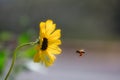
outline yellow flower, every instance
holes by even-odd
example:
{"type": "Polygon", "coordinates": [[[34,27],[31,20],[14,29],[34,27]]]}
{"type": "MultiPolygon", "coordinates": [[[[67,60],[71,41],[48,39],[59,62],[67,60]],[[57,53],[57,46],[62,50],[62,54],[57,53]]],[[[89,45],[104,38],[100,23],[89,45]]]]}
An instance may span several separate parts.
{"type": "Polygon", "coordinates": [[[40,25],[40,31],[39,35],[40,35],[39,39],[39,43],[37,45],[37,52],[34,57],[34,62],[40,62],[46,66],[46,67],[51,66],[54,62],[55,58],[56,60],[55,54],[60,54],[61,52],[61,48],[60,50],[59,46],[61,43],[60,36],[61,38],[61,30],[59,29],[55,30],[56,26],[57,25],[52,23],[54,22],[52,20],[48,20],[45,22],[41,22],[40,25]]]}

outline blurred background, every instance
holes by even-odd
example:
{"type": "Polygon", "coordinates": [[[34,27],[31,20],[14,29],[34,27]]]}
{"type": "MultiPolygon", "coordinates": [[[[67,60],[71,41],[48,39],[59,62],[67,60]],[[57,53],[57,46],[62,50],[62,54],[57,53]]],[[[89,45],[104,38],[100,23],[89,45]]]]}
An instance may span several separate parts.
{"type": "Polygon", "coordinates": [[[51,19],[57,24],[57,28],[60,28],[62,31],[62,46],[60,46],[62,49],[62,54],[57,56],[57,59],[52,67],[46,69],[43,65],[34,63],[32,62],[33,57],[36,52],[34,46],[26,47],[22,48],[17,54],[17,60],[14,68],[11,75],[10,74],[9,80],[65,80],[120,80],[120,9],[119,4],[120,6],[120,0],[33,0],[0,0],[0,80],[4,80],[4,78],[10,66],[13,53],[13,51],[18,44],[34,41],[38,38],[39,34],[39,23],[42,21],[46,21],[47,19],[51,19]],[[75,51],[81,49],[85,49],[86,54],[81,57],[75,51]]]}

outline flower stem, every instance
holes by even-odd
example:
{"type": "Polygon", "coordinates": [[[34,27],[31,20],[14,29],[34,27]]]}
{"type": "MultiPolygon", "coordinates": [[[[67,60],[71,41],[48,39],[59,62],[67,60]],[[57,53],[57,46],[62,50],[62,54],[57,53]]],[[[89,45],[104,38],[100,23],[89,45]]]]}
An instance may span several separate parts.
{"type": "Polygon", "coordinates": [[[16,52],[21,48],[28,45],[34,45],[38,42],[36,40],[35,42],[31,42],[22,44],[20,46],[16,47],[16,49],[14,51],[12,61],[10,68],[4,80],[7,80],[14,66],[16,58],[16,52]]]}

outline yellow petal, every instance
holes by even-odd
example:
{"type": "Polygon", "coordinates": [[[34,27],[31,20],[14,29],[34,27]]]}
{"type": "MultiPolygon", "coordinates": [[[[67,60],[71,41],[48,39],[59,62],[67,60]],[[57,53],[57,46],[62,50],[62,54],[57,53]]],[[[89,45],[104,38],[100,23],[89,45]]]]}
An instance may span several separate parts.
{"type": "Polygon", "coordinates": [[[49,62],[52,63],[53,63],[56,58],[53,54],[52,55],[50,51],[50,54],[48,51],[48,55],[50,59],[49,62]]]}
{"type": "Polygon", "coordinates": [[[52,45],[48,47],[48,51],[53,54],[60,54],[62,51],[59,47],[55,45],[52,45]]]}
{"type": "Polygon", "coordinates": [[[39,59],[40,55],[38,52],[37,54],[35,54],[34,58],[34,62],[40,62],[40,57],[39,59]]]}
{"type": "Polygon", "coordinates": [[[56,58],[54,55],[50,54],[49,54],[46,56],[50,59],[48,61],[46,58],[45,62],[45,66],[48,67],[52,65],[53,65],[54,62],[56,58]]]}
{"type": "Polygon", "coordinates": [[[52,44],[56,45],[60,45],[61,44],[61,40],[49,40],[48,38],[48,43],[49,41],[48,46],[50,45],[54,45],[52,44]]]}
{"type": "Polygon", "coordinates": [[[45,61],[45,66],[48,67],[52,65],[52,63],[46,62],[45,61]]]}
{"type": "Polygon", "coordinates": [[[38,52],[40,48],[40,45],[38,43],[35,47],[35,48],[38,52]]]}
{"type": "Polygon", "coordinates": [[[50,35],[49,39],[54,40],[59,39],[61,36],[61,30],[59,29],[55,31],[50,35]]]}
{"type": "Polygon", "coordinates": [[[55,29],[56,25],[55,23],[54,25],[52,20],[47,20],[46,23],[46,34],[50,35],[48,34],[51,34],[55,29]]]}
{"type": "Polygon", "coordinates": [[[40,26],[40,33],[45,33],[45,25],[46,27],[45,22],[41,22],[39,26],[40,26]]]}

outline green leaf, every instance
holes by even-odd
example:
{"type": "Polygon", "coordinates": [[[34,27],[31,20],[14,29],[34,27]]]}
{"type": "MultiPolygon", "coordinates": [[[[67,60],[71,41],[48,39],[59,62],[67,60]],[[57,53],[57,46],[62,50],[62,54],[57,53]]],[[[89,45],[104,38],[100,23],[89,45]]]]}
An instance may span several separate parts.
{"type": "Polygon", "coordinates": [[[5,51],[3,50],[1,50],[0,53],[0,74],[4,68],[6,59],[5,51]]]}

